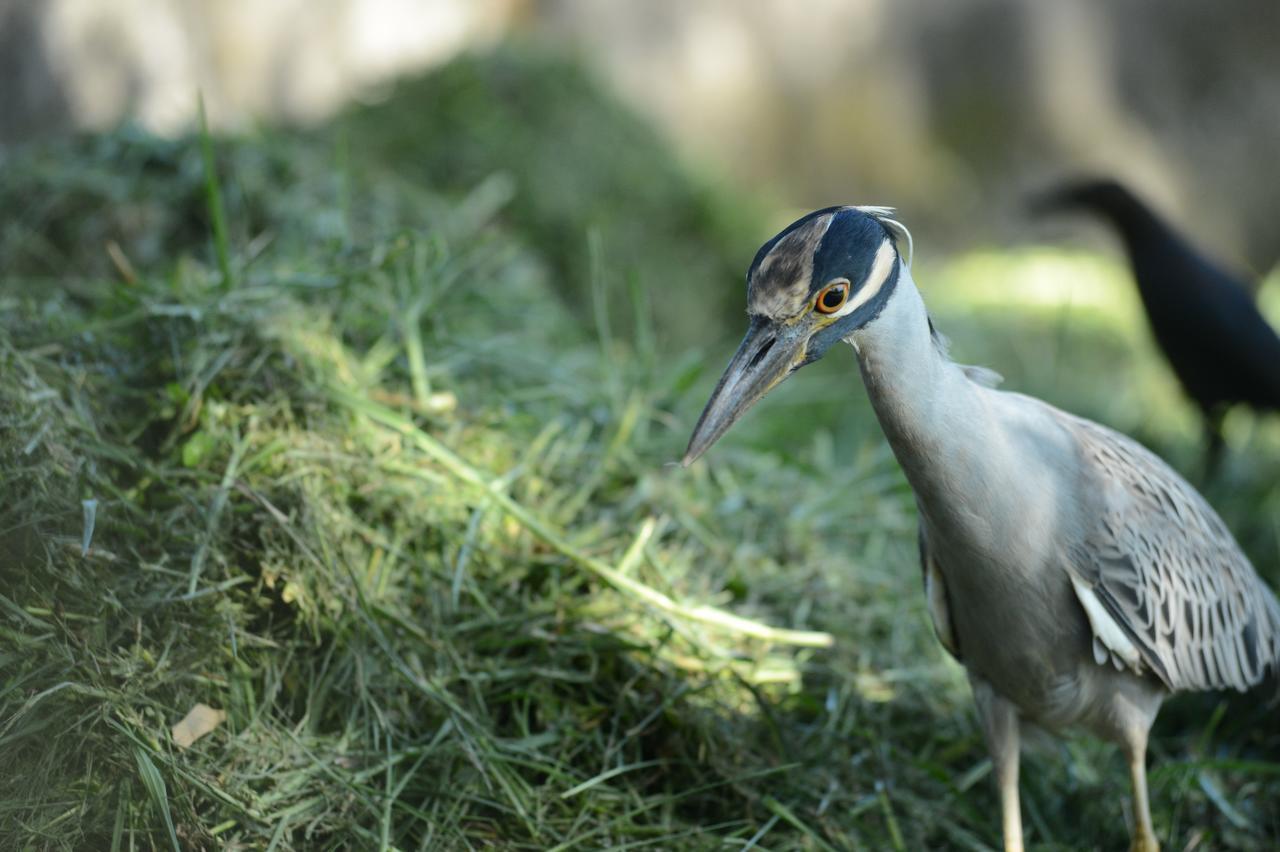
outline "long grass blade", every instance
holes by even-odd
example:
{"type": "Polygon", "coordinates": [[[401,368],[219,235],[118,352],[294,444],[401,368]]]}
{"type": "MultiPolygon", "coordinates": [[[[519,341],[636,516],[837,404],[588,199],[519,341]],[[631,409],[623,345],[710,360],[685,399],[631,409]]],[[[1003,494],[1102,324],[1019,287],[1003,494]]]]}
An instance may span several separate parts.
{"type": "Polygon", "coordinates": [[[156,808],[161,815],[173,849],[177,852],[181,852],[170,808],[166,782],[150,757],[141,747],[135,747],[135,757],[142,782],[156,808]]]}
{"type": "Polygon", "coordinates": [[[218,175],[212,137],[209,131],[203,95],[198,96],[197,103],[200,143],[204,174],[206,208],[212,226],[214,247],[224,289],[232,289],[235,285],[231,264],[229,242],[220,183],[218,175]]]}

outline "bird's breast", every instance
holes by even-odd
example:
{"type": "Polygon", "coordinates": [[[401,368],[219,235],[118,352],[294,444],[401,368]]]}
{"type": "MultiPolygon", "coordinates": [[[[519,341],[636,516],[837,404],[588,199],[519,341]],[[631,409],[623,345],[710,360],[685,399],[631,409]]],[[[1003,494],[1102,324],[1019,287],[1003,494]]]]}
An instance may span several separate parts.
{"type": "Polygon", "coordinates": [[[961,661],[1034,719],[1057,717],[1063,683],[1076,677],[1082,661],[1090,659],[1090,636],[1086,620],[1074,598],[1065,569],[1042,558],[1031,560],[1016,543],[1001,551],[983,543],[965,542],[935,530],[926,531],[936,574],[933,581],[944,586],[945,594],[932,593],[946,602],[949,627],[961,661]]]}

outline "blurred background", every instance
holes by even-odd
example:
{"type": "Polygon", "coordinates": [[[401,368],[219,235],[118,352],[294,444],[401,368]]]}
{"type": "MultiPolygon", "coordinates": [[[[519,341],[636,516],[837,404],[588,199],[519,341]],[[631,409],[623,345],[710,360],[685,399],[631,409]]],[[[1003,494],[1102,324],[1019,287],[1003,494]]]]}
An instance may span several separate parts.
{"type": "MultiPolygon", "coordinates": [[[[0,0],[0,411],[0,470],[19,496],[0,508],[0,545],[11,548],[12,629],[24,687],[0,695],[0,736],[41,768],[10,778],[0,828],[27,843],[103,848],[124,829],[154,843],[178,842],[309,847],[316,837],[413,848],[609,846],[676,836],[769,848],[993,848],[1000,828],[962,672],[935,645],[920,595],[912,503],[842,347],[780,387],[690,472],[672,471],[702,404],[745,328],[743,274],[758,245],[804,211],[837,203],[893,205],[915,236],[915,277],[957,360],[995,368],[1012,388],[1115,427],[1154,448],[1205,492],[1271,585],[1280,584],[1280,417],[1232,411],[1221,469],[1203,476],[1201,422],[1153,342],[1115,233],[1086,217],[1032,217],[1030,195],[1079,174],[1117,177],[1252,290],[1273,325],[1280,325],[1280,182],[1271,166],[1280,129],[1280,6],[1274,2],[927,0],[645,0],[0,0]],[[785,642],[708,634],[601,579],[594,558],[672,596],[835,636],[834,650],[789,652],[785,642]],[[398,411],[482,472],[459,486],[448,465],[334,403],[333,387],[398,411]],[[172,750],[165,727],[198,699],[226,709],[224,728],[190,753],[172,750]],[[562,534],[550,539],[466,490],[482,479],[562,534]],[[95,542],[111,558],[78,557],[85,498],[101,501],[95,542]],[[52,689],[67,736],[29,711],[52,689]],[[83,800],[76,835],[64,803],[83,800]]],[[[1198,695],[1173,702],[1158,726],[1152,803],[1178,848],[1272,849],[1280,839],[1279,735],[1256,704],[1198,695]]],[[[1025,794],[1033,841],[1049,848],[1118,848],[1126,778],[1112,752],[1084,743],[1032,759],[1025,794]]]]}
{"type": "Polygon", "coordinates": [[[1266,272],[1280,255],[1280,202],[1259,172],[1280,129],[1274,94],[1280,81],[1280,56],[1272,48],[1280,11],[1265,0],[1243,0],[1218,9],[1194,2],[1040,4],[1018,0],[974,0],[940,5],[919,0],[819,0],[800,12],[780,2],[596,3],[586,0],[270,0],[94,3],[90,0],[6,1],[1,7],[0,143],[69,130],[112,127],[127,117],[158,133],[177,133],[193,125],[195,90],[203,92],[212,123],[221,128],[324,123],[350,103],[380,101],[395,81],[511,38],[534,38],[579,56],[632,106],[654,120],[685,156],[740,188],[795,210],[851,199],[892,201],[934,246],[969,247],[976,239],[1022,233],[1021,194],[1042,180],[1078,170],[1118,174],[1229,260],[1254,273],[1266,272]]]}
{"type": "MultiPolygon", "coordinates": [[[[372,0],[94,3],[90,0],[0,3],[0,146],[126,123],[168,137],[191,130],[199,91],[213,127],[236,134],[269,127],[342,129],[354,150],[446,193],[468,191],[487,177],[512,182],[509,216],[536,233],[571,301],[585,306],[588,274],[604,277],[608,293],[637,281],[648,293],[664,351],[727,346],[740,293],[736,282],[755,244],[805,210],[840,202],[894,205],[917,235],[924,263],[991,248],[1001,252],[1047,243],[1119,256],[1119,244],[1097,224],[1067,219],[1034,220],[1025,208],[1028,195],[1070,175],[1111,175],[1130,186],[1215,259],[1241,274],[1273,313],[1280,296],[1261,284],[1280,257],[1280,200],[1264,169],[1280,131],[1280,54],[1270,48],[1280,15],[1274,3],[1248,0],[1220,9],[1193,2],[1043,4],[1006,0],[950,3],[820,0],[801,13],[780,2],[596,3],[585,0],[372,0]],[[588,232],[596,234],[601,262],[589,270],[588,232]],[[614,96],[645,119],[613,109],[614,96]],[[594,102],[597,82],[609,106],[594,102]]],[[[1014,276],[971,266],[970,289],[986,287],[988,300],[1124,314],[1137,304],[1122,288],[1041,263],[1014,276]]],[[[1138,410],[1121,408],[1120,425],[1139,431],[1138,410]]],[[[629,296],[614,296],[610,311],[626,320],[629,296]]],[[[950,285],[935,300],[958,294],[950,285]]]]}

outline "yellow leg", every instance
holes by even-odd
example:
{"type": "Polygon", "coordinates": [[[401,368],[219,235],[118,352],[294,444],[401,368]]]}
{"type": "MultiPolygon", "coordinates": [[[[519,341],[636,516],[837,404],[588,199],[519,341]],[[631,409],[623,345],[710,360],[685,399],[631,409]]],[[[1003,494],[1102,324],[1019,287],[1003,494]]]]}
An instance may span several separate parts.
{"type": "Polygon", "coordinates": [[[1135,822],[1130,852],[1159,852],[1159,844],[1155,836],[1150,815],[1145,766],[1146,737],[1144,733],[1139,742],[1132,742],[1125,748],[1132,784],[1135,822]]]}
{"type": "Polygon", "coordinates": [[[1005,852],[1024,852],[1018,785],[1020,744],[1018,711],[1013,704],[995,693],[989,685],[971,675],[971,684],[993,765],[1000,798],[1004,846],[1005,852]]]}

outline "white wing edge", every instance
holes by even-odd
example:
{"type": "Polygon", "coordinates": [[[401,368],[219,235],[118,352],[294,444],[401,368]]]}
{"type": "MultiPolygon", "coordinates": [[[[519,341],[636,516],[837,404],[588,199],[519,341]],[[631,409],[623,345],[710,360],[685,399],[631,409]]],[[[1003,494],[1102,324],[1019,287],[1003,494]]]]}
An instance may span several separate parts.
{"type": "Polygon", "coordinates": [[[924,583],[929,613],[936,633],[942,645],[954,657],[959,658],[959,646],[954,633],[947,602],[947,594],[942,576],[931,560],[926,560],[924,583]]]}
{"type": "Polygon", "coordinates": [[[1136,673],[1142,673],[1144,668],[1140,652],[1121,626],[1110,615],[1089,584],[1077,577],[1073,572],[1069,572],[1074,591],[1086,614],[1095,638],[1094,649],[1095,662],[1106,664],[1107,651],[1118,668],[1123,663],[1136,673]]]}

